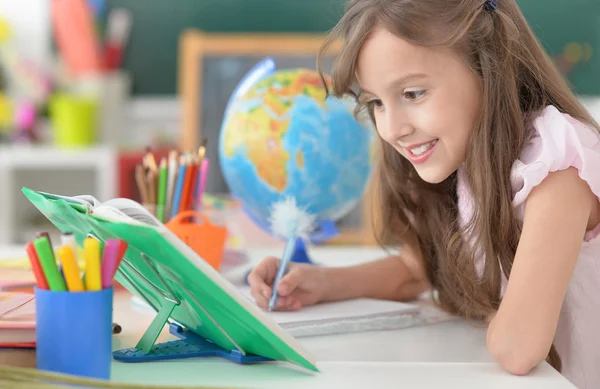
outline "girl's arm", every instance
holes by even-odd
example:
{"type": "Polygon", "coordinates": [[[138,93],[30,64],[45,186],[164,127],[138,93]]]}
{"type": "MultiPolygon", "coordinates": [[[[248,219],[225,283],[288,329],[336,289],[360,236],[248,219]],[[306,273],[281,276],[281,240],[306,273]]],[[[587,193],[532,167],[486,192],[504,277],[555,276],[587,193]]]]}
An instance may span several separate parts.
{"type": "Polygon", "coordinates": [[[363,297],[388,300],[405,301],[413,300],[430,287],[427,281],[419,252],[414,245],[405,245],[399,256],[392,256],[379,260],[359,265],[348,267],[337,267],[325,268],[324,271],[329,273],[326,278],[330,283],[326,287],[324,301],[333,301],[363,297]]]}
{"type": "Polygon", "coordinates": [[[598,222],[598,200],[585,181],[579,178],[577,170],[573,168],[551,173],[529,195],[526,204],[523,229],[504,297],[497,313],[490,322],[487,335],[487,346],[493,356],[505,369],[514,374],[521,375],[526,374],[545,359],[553,342],[563,301],[577,261],[586,230],[598,222]]]}

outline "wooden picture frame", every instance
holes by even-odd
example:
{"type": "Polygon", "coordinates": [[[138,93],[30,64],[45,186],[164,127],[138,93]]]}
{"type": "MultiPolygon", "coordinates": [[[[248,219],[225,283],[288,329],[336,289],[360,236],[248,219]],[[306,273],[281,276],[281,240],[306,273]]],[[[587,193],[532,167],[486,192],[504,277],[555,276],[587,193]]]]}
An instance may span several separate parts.
{"type": "MultiPolygon", "coordinates": [[[[218,34],[206,33],[196,30],[187,30],[181,35],[179,50],[178,94],[182,105],[181,126],[179,145],[182,150],[189,150],[197,148],[205,130],[203,126],[204,112],[203,92],[206,84],[204,59],[211,57],[230,58],[252,56],[260,57],[273,56],[312,56],[316,57],[325,39],[325,34],[264,34],[244,33],[218,34]]],[[[372,221],[370,206],[364,205],[361,210],[360,228],[340,229],[340,235],[327,243],[334,244],[354,244],[367,245],[374,244],[372,221]]],[[[339,49],[340,45],[337,41],[330,47],[330,52],[333,56],[339,49]]],[[[370,190],[367,190],[363,204],[369,204],[370,190]]]]}

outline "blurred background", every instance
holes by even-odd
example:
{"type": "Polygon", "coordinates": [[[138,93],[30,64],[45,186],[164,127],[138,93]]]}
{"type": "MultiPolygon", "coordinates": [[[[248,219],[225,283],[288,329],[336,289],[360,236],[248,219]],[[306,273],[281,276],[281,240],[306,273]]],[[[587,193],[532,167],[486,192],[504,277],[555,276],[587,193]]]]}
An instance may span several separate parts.
{"type": "MultiPolygon", "coordinates": [[[[158,155],[165,155],[172,148],[198,148],[201,136],[208,138],[207,155],[214,160],[206,188],[206,193],[221,194],[229,192],[218,165],[217,142],[224,111],[232,91],[248,69],[263,57],[263,53],[254,53],[243,37],[283,38],[298,35],[320,39],[341,17],[345,1],[339,0],[0,0],[0,245],[27,242],[36,231],[48,227],[45,220],[20,192],[22,186],[65,195],[92,194],[101,201],[116,197],[138,198],[133,171],[149,146],[158,155]],[[239,53],[236,57],[213,42],[211,52],[202,56],[202,46],[212,35],[239,37],[239,46],[229,38],[226,46],[239,53]]],[[[578,95],[596,119],[600,121],[600,3],[594,0],[518,0],[519,4],[536,33],[578,95]]],[[[280,65],[315,67],[315,54],[300,44],[286,51],[290,61],[281,58],[280,65]]],[[[364,214],[359,203],[343,222],[360,229],[364,214]]]]}

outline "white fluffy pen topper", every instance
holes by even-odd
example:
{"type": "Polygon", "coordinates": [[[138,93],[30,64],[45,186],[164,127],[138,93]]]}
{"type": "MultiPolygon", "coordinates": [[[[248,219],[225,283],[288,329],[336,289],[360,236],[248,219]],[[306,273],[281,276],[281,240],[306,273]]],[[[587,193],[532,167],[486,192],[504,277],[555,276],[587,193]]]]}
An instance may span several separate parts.
{"type": "Polygon", "coordinates": [[[286,272],[287,268],[295,250],[298,239],[307,240],[309,234],[312,230],[315,222],[315,216],[298,207],[294,197],[288,197],[273,204],[270,218],[271,230],[274,235],[286,240],[286,244],[272,288],[272,294],[269,303],[269,310],[273,310],[277,302],[278,296],[277,291],[277,287],[281,279],[286,272]]]}

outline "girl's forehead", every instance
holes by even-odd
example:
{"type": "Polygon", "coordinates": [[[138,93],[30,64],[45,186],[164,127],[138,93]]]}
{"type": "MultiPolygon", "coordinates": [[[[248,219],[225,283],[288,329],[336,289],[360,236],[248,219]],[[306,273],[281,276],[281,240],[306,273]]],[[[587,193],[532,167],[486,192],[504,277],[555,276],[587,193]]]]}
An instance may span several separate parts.
{"type": "Polygon", "coordinates": [[[361,84],[368,83],[372,80],[384,82],[387,77],[396,78],[415,73],[424,74],[433,76],[443,74],[448,68],[449,63],[455,60],[455,56],[449,50],[445,49],[421,46],[413,44],[399,37],[384,29],[375,29],[365,41],[360,50],[357,57],[357,63],[356,74],[361,84]]]}

